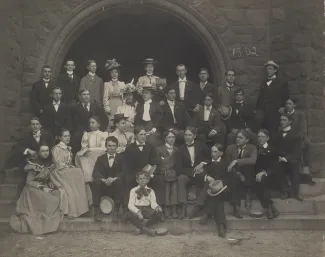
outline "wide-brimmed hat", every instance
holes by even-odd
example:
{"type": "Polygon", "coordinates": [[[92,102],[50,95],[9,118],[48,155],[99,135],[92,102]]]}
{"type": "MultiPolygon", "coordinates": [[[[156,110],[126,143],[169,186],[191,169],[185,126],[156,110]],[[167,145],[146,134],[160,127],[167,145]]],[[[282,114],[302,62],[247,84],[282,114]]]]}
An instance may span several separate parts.
{"type": "Polygon", "coordinates": [[[132,81],[130,83],[126,84],[126,86],[125,87],[121,89],[121,93],[123,94],[134,93],[136,91],[136,87],[133,83],[133,78],[132,81]]]}
{"type": "Polygon", "coordinates": [[[271,66],[275,67],[275,68],[279,69],[279,65],[272,60],[269,61],[264,64],[264,67],[271,66]]]}
{"type": "Polygon", "coordinates": [[[216,196],[223,192],[227,187],[227,185],[223,185],[223,184],[221,180],[216,180],[214,181],[209,184],[209,188],[207,189],[207,193],[211,196],[216,196]]]}
{"type": "Polygon", "coordinates": [[[230,106],[222,106],[217,110],[219,111],[221,115],[221,119],[224,120],[228,120],[230,117],[232,113],[232,107],[230,106]]]}
{"type": "Polygon", "coordinates": [[[125,114],[115,114],[114,117],[114,122],[116,122],[116,123],[122,120],[126,120],[129,118],[123,115],[125,114]]]}
{"type": "Polygon", "coordinates": [[[264,216],[264,212],[260,210],[250,210],[249,215],[250,217],[257,218],[262,218],[264,216]]]}
{"type": "Polygon", "coordinates": [[[145,64],[156,64],[159,62],[157,61],[152,58],[147,58],[143,60],[142,63],[145,64]]]}
{"type": "Polygon", "coordinates": [[[151,91],[155,91],[156,89],[156,87],[152,84],[144,84],[142,87],[142,91],[147,90],[151,91]]]}
{"type": "Polygon", "coordinates": [[[153,174],[156,169],[157,166],[155,165],[153,166],[149,164],[148,164],[141,170],[144,172],[148,173],[149,174],[153,174]]]}
{"type": "Polygon", "coordinates": [[[155,234],[159,236],[164,236],[168,234],[168,229],[164,228],[158,228],[155,230],[155,234]]]}
{"type": "Polygon", "coordinates": [[[119,68],[120,67],[122,66],[117,62],[115,58],[111,60],[107,60],[105,64],[105,69],[108,71],[119,68]]]}
{"type": "Polygon", "coordinates": [[[102,198],[101,196],[100,206],[100,210],[105,214],[109,214],[113,212],[114,208],[114,202],[111,198],[107,196],[103,196],[102,198]]]}

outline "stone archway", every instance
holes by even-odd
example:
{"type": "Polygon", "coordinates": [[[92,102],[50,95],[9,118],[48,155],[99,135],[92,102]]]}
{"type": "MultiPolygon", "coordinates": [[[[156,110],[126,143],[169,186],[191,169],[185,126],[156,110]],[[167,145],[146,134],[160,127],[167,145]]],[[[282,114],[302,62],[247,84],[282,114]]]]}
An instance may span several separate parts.
{"type": "Polygon", "coordinates": [[[227,68],[231,68],[231,62],[228,55],[227,50],[221,41],[218,35],[209,27],[207,22],[204,17],[184,3],[180,0],[165,0],[155,1],[151,0],[143,2],[143,0],[100,0],[102,1],[89,0],[74,10],[60,25],[56,27],[47,40],[42,52],[41,57],[38,63],[38,71],[45,64],[50,64],[53,68],[53,75],[57,75],[68,50],[75,40],[88,28],[95,24],[109,15],[119,8],[131,8],[135,5],[141,5],[158,10],[167,14],[171,15],[176,19],[184,24],[204,47],[215,79],[214,83],[222,83],[224,73],[227,68]]]}

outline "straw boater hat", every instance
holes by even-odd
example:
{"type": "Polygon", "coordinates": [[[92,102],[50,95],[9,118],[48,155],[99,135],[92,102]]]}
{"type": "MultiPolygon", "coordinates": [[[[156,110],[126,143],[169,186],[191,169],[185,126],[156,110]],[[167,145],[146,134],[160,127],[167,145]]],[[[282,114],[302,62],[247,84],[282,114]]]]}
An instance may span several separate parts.
{"type": "Polygon", "coordinates": [[[128,118],[129,117],[125,117],[124,114],[115,114],[114,116],[114,120],[116,123],[122,120],[127,120],[128,118]]]}
{"type": "Polygon", "coordinates": [[[222,181],[221,180],[218,180],[214,181],[209,184],[209,188],[207,189],[207,193],[211,196],[216,196],[223,192],[227,187],[227,185],[223,185],[222,181]]]}
{"type": "Polygon", "coordinates": [[[230,106],[222,106],[217,110],[219,111],[221,115],[221,119],[224,120],[228,120],[230,117],[232,113],[232,107],[230,106]]]}
{"type": "Polygon", "coordinates": [[[272,66],[276,68],[279,69],[279,65],[273,61],[271,60],[267,62],[263,65],[265,66],[263,67],[272,66]]]}
{"type": "Polygon", "coordinates": [[[105,64],[105,69],[108,71],[119,68],[120,67],[122,66],[117,62],[115,58],[111,60],[107,60],[105,64]]]}
{"type": "Polygon", "coordinates": [[[151,91],[155,91],[157,89],[151,84],[144,84],[142,87],[142,91],[147,90],[151,91]]]}
{"type": "Polygon", "coordinates": [[[100,206],[100,210],[101,208],[102,213],[107,214],[111,214],[114,209],[114,202],[111,198],[107,196],[103,196],[102,198],[101,196],[100,206]]]}
{"type": "Polygon", "coordinates": [[[156,165],[153,166],[149,164],[148,164],[141,170],[144,172],[148,173],[149,174],[153,174],[156,169],[156,165]]]}
{"type": "Polygon", "coordinates": [[[147,58],[141,62],[144,64],[156,64],[159,62],[157,61],[152,58],[147,58]]]}

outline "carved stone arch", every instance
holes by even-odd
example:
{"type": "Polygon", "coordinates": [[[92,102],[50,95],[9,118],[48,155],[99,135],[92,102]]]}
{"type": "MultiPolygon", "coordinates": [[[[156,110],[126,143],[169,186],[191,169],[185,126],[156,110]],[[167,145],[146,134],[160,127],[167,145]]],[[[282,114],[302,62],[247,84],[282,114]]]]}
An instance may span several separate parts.
{"type": "Polygon", "coordinates": [[[176,19],[184,24],[199,40],[205,51],[214,76],[214,82],[219,84],[223,82],[224,77],[223,75],[227,68],[231,68],[231,62],[226,48],[219,37],[212,28],[202,14],[199,13],[192,7],[180,0],[160,0],[158,1],[152,0],[88,0],[73,10],[69,16],[64,20],[53,30],[48,38],[42,51],[38,65],[38,71],[45,64],[52,65],[54,77],[58,74],[63,61],[70,47],[73,43],[85,30],[114,12],[119,8],[124,8],[142,4],[146,7],[154,8],[172,16],[176,19]]]}

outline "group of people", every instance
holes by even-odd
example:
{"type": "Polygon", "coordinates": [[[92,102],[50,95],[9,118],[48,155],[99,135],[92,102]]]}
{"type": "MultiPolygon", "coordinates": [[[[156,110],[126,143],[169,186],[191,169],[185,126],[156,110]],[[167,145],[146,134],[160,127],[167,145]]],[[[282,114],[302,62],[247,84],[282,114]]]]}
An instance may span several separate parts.
{"type": "Polygon", "coordinates": [[[275,188],[280,191],[282,200],[291,197],[303,201],[298,189],[303,171],[309,172],[310,146],[304,113],[296,109],[297,102],[289,96],[288,86],[277,75],[279,65],[269,60],[265,65],[267,79],[262,83],[256,106],[249,105],[245,100],[245,92],[243,88],[235,84],[235,72],[229,69],[225,74],[225,85],[216,86],[208,82],[210,72],[203,67],[199,72],[199,84],[186,79],[187,68],[182,63],[176,67],[178,79],[173,83],[167,83],[165,79],[154,76],[155,59],[144,60],[146,74],[138,79],[136,84],[119,81],[121,65],[114,59],[107,61],[105,67],[111,76],[111,80],[105,83],[96,74],[96,63],[93,59],[88,62],[89,73],[81,79],[74,73],[75,65],[72,59],[65,62],[66,72],[58,77],[56,82],[52,81],[50,66],[43,66],[41,80],[34,84],[31,94],[31,100],[34,116],[30,121],[31,132],[14,147],[15,158],[25,165],[26,184],[17,203],[16,213],[11,217],[11,226],[18,231],[38,234],[51,232],[57,229],[64,215],[70,220],[86,213],[93,207],[95,221],[101,221],[100,201],[102,196],[109,196],[114,202],[113,221],[127,220],[137,227],[138,232],[154,235],[151,225],[163,219],[183,219],[187,216],[191,218],[201,215],[200,223],[205,224],[210,217],[214,217],[220,238],[226,235],[226,220],[223,202],[228,199],[233,207],[233,215],[239,219],[243,218],[240,209],[241,199],[245,199],[245,207],[250,209],[252,192],[258,197],[268,219],[276,218],[280,214],[271,200],[270,189],[275,188]],[[195,208],[187,214],[188,201],[195,201],[195,208]]]}

